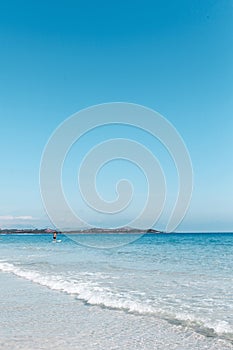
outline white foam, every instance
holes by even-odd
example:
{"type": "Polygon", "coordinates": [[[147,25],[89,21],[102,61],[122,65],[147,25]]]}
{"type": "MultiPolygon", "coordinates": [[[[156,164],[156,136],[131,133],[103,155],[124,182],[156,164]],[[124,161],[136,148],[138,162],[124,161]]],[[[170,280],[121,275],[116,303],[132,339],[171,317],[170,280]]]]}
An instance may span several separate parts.
{"type": "Polygon", "coordinates": [[[139,314],[161,316],[164,318],[174,320],[183,321],[190,325],[193,323],[197,323],[207,329],[213,330],[217,335],[233,334],[233,328],[225,321],[221,321],[211,322],[195,316],[196,315],[182,313],[170,314],[161,309],[154,307],[152,303],[148,303],[136,299],[132,299],[132,295],[128,294],[120,294],[106,287],[100,286],[91,281],[75,280],[73,279],[65,280],[63,276],[47,275],[43,275],[36,271],[22,269],[21,267],[7,262],[0,261],[0,271],[10,273],[22,278],[49,288],[53,290],[61,291],[73,295],[91,305],[98,305],[113,309],[115,309],[139,314]]]}
{"type": "Polygon", "coordinates": [[[6,262],[0,262],[0,270],[4,272],[12,273],[17,276],[21,277],[30,281],[47,287],[51,289],[65,292],[69,294],[74,294],[80,299],[92,305],[101,305],[106,307],[119,309],[123,309],[130,312],[145,313],[154,313],[155,310],[149,305],[144,305],[140,303],[133,300],[128,299],[124,296],[114,293],[108,288],[105,288],[98,286],[90,281],[86,282],[82,282],[75,280],[70,279],[69,281],[65,280],[63,276],[45,275],[42,276],[41,274],[35,271],[24,270],[17,266],[6,262]]]}

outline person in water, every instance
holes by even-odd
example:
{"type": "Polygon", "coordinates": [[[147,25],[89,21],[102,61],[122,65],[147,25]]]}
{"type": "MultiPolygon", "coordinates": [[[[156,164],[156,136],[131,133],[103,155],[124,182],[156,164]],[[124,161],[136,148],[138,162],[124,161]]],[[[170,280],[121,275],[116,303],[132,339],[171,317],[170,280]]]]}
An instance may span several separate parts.
{"type": "Polygon", "coordinates": [[[54,231],[53,236],[53,240],[56,241],[57,237],[57,233],[58,232],[54,231]]]}

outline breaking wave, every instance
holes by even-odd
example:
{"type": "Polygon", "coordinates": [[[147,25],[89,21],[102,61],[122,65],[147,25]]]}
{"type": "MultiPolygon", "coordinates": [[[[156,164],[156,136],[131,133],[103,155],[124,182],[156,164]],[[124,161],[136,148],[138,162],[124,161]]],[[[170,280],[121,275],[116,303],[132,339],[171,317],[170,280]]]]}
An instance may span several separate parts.
{"type": "Polygon", "coordinates": [[[133,295],[128,292],[117,292],[109,287],[104,287],[95,282],[91,281],[78,280],[70,278],[67,280],[63,275],[58,275],[42,274],[36,271],[24,269],[17,265],[3,261],[0,261],[0,271],[13,274],[18,277],[20,277],[32,282],[46,287],[52,290],[60,291],[74,296],[78,299],[90,305],[94,305],[142,315],[149,315],[167,320],[171,324],[191,327],[195,331],[209,337],[219,337],[227,340],[233,342],[233,329],[229,323],[221,320],[214,322],[198,318],[191,314],[187,314],[179,312],[175,313],[169,313],[161,309],[154,307],[151,300],[142,301],[138,299],[133,295]]]}

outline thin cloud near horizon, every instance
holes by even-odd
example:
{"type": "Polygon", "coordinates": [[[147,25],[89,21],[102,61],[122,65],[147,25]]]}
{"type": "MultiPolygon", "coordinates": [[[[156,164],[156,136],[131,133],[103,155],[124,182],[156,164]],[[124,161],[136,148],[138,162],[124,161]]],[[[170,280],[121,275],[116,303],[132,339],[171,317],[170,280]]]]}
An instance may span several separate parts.
{"type": "Polygon", "coordinates": [[[0,216],[0,220],[8,221],[11,220],[9,221],[18,220],[35,220],[37,219],[33,217],[28,215],[27,217],[27,215],[23,216],[19,216],[7,215],[3,215],[5,216],[0,216]]]}

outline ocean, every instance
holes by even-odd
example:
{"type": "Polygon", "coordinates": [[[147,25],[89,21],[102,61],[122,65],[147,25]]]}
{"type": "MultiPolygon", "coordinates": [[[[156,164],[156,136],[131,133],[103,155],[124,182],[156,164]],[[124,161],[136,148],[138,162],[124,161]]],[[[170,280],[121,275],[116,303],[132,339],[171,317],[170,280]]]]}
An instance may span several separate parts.
{"type": "Polygon", "coordinates": [[[122,235],[121,239],[124,244],[111,247],[111,242],[116,242],[120,235],[106,235],[96,234],[82,236],[76,235],[74,240],[65,235],[58,235],[59,243],[53,243],[51,234],[21,235],[9,234],[0,236],[0,350],[21,349],[25,350],[48,349],[68,350],[72,349],[149,349],[163,350],[168,349],[191,350],[195,349],[224,350],[233,349],[233,233],[198,234],[176,234],[147,234],[143,236],[135,236],[131,243],[131,235],[122,235]],[[102,249],[106,242],[109,241],[109,248],[102,249]],[[90,246],[90,240],[96,243],[96,247],[90,246]]]}

